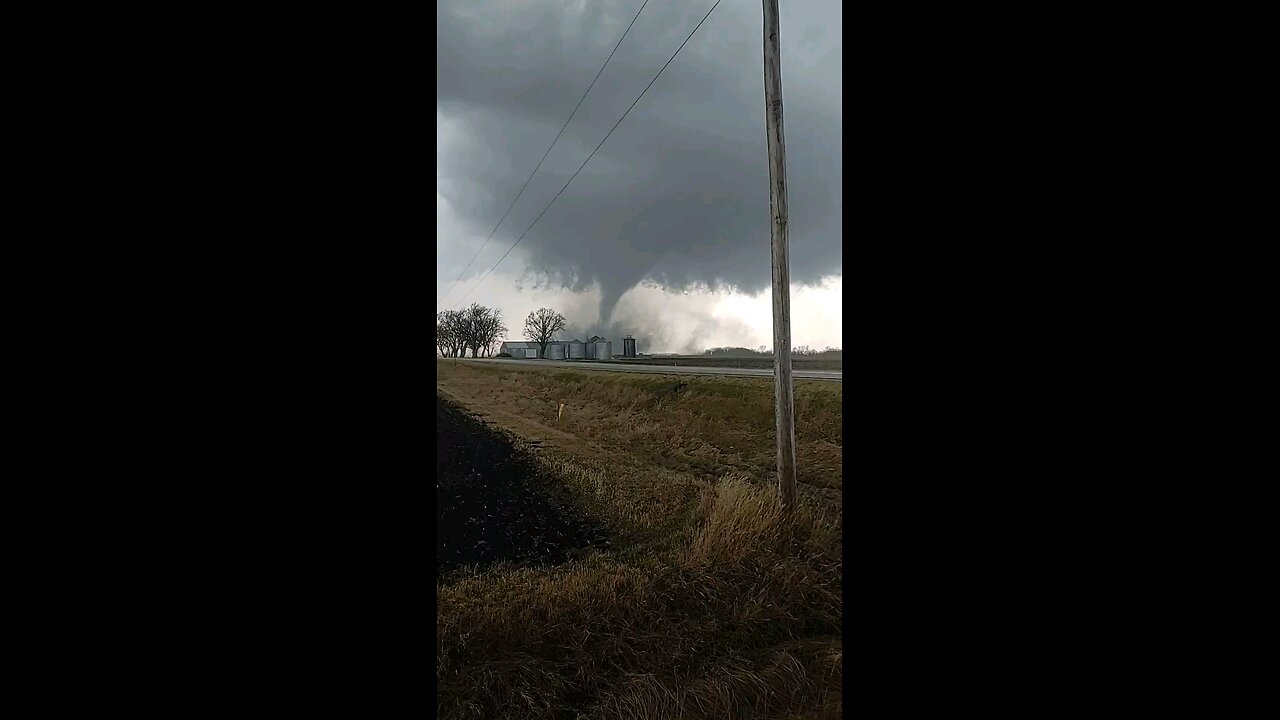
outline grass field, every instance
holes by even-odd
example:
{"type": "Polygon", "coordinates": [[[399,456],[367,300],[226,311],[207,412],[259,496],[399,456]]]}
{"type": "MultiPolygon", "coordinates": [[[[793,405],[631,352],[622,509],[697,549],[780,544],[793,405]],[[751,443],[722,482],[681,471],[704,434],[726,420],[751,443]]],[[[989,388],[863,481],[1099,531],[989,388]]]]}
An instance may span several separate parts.
{"type": "MultiPolygon", "coordinates": [[[[551,369],[437,363],[438,417],[455,437],[436,439],[457,457],[499,468],[506,484],[532,473],[557,499],[549,504],[597,530],[573,534],[543,527],[527,531],[561,539],[573,535],[575,548],[558,549],[553,560],[537,561],[538,541],[524,543],[526,555],[462,566],[437,576],[437,710],[442,718],[839,718],[842,674],[841,425],[842,389],[838,383],[796,382],[797,430],[802,484],[801,504],[789,519],[780,513],[773,494],[772,385],[768,379],[637,376],[551,369]]],[[[452,468],[450,493],[487,477],[483,467],[468,479],[452,468]]]]}
{"type": "MultiPolygon", "coordinates": [[[[610,451],[632,466],[655,466],[711,480],[733,471],[749,479],[773,481],[776,466],[772,380],[767,378],[674,376],[589,372],[558,367],[542,369],[527,367],[437,362],[437,385],[449,395],[475,407],[494,422],[544,441],[552,438],[569,449],[585,451],[593,456],[610,451]],[[561,402],[566,405],[565,415],[557,419],[561,402]]],[[[813,380],[795,381],[798,481],[819,488],[841,488],[842,384],[813,380]]]]}
{"type": "MultiPolygon", "coordinates": [[[[624,359],[615,356],[612,362],[620,362],[650,365],[675,365],[699,367],[716,367],[762,369],[773,369],[773,361],[771,357],[760,357],[728,358],[697,356],[689,357],[633,358],[624,359]]],[[[796,370],[842,370],[842,359],[814,358],[793,356],[792,367],[796,370]]]]}

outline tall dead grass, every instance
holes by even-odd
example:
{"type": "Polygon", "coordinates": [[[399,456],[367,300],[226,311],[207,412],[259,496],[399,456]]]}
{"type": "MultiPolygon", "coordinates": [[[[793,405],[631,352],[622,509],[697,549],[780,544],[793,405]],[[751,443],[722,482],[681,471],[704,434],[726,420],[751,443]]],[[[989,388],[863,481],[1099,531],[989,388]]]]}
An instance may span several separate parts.
{"type": "MultiPolygon", "coordinates": [[[[590,447],[617,450],[647,464],[688,473],[710,480],[732,472],[755,480],[769,480],[775,474],[773,390],[770,379],[727,377],[656,376],[475,364],[437,365],[437,383],[466,400],[534,421],[581,438],[590,447]],[[561,403],[566,406],[565,417],[557,419],[561,403]]],[[[842,384],[817,381],[797,382],[795,398],[799,482],[821,488],[842,487],[842,384]]]]}
{"type": "MultiPolygon", "coordinates": [[[[612,532],[612,546],[555,568],[500,567],[456,573],[437,585],[437,711],[444,718],[838,718],[842,704],[842,562],[838,511],[805,494],[789,515],[780,511],[769,478],[774,463],[771,383],[749,378],[685,378],[503,368],[461,364],[437,366],[437,384],[471,407],[491,412],[491,421],[546,442],[539,447],[524,445],[544,474],[612,532]],[[561,402],[568,412],[556,421],[561,402]]],[[[800,383],[796,393],[798,452],[810,486],[841,487],[841,387],[833,384],[800,383]]]]}
{"type": "Polygon", "coordinates": [[[711,482],[677,474],[663,478],[672,494],[653,493],[657,487],[562,456],[544,461],[549,471],[606,515],[620,534],[618,547],[560,567],[545,569],[503,567],[459,576],[437,587],[437,646],[438,714],[444,718],[710,718],[835,717],[841,708],[841,567],[838,520],[804,498],[791,514],[783,514],[770,490],[734,474],[711,482]],[[665,527],[663,538],[650,530],[665,527]]]}

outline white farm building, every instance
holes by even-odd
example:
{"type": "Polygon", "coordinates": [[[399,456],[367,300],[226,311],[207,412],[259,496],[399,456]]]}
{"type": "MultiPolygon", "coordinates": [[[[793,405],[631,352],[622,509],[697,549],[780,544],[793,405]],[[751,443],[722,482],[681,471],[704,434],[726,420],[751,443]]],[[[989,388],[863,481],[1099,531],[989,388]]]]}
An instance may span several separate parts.
{"type": "Polygon", "coordinates": [[[514,358],[537,358],[539,355],[540,345],[536,343],[522,342],[502,342],[498,353],[506,353],[510,355],[514,358]]]}

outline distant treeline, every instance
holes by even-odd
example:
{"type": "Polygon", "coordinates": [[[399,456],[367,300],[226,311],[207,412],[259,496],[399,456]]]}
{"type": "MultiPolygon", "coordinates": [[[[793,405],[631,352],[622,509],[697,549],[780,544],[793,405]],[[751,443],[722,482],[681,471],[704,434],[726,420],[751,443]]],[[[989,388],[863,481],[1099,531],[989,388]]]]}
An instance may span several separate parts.
{"type": "MultiPolygon", "coordinates": [[[[735,358],[743,358],[767,356],[772,356],[772,350],[763,346],[756,349],[741,347],[718,347],[705,350],[704,355],[710,357],[735,358]]],[[[842,349],[829,347],[819,350],[804,345],[792,349],[793,355],[823,358],[842,358],[842,349]]]]}

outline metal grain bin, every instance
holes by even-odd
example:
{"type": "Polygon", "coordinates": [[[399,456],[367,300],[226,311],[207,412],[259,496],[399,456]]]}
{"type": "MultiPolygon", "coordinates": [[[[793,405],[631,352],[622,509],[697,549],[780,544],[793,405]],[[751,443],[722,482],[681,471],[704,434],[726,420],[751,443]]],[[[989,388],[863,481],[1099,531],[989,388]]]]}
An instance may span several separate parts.
{"type": "Polygon", "coordinates": [[[593,343],[592,358],[599,360],[608,360],[612,359],[611,342],[605,341],[593,343]]]}
{"type": "Polygon", "coordinates": [[[563,344],[549,344],[547,347],[548,355],[549,359],[556,360],[561,360],[565,359],[565,354],[566,346],[563,344]]]}
{"type": "Polygon", "coordinates": [[[633,358],[637,357],[636,352],[636,344],[635,339],[629,335],[623,338],[623,356],[626,358],[633,358]]]}
{"type": "Polygon", "coordinates": [[[568,359],[586,359],[586,348],[585,343],[578,341],[573,341],[567,344],[568,355],[568,359]]]}

